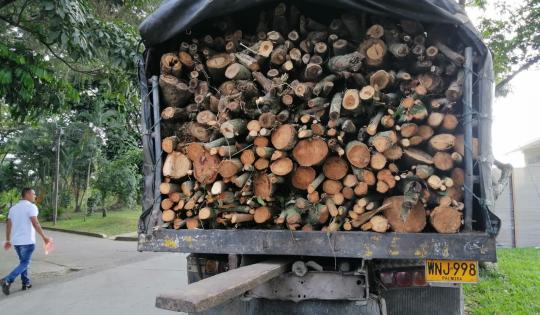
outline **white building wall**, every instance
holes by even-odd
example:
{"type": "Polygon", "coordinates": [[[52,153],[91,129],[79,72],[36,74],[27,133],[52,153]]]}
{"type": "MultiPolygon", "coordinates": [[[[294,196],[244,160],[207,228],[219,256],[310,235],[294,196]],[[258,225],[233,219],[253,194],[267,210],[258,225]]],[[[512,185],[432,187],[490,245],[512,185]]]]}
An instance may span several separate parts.
{"type": "Polygon", "coordinates": [[[510,184],[499,197],[495,204],[494,213],[501,218],[502,222],[501,229],[497,239],[497,246],[512,247],[514,243],[518,247],[523,247],[540,246],[540,164],[532,164],[522,168],[514,168],[513,175],[510,184]]]}

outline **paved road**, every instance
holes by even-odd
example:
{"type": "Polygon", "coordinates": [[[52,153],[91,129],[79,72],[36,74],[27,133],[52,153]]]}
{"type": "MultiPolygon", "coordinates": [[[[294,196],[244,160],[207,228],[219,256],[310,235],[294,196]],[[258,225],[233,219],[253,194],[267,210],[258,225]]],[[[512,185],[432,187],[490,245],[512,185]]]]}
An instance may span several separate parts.
{"type": "MultiPolygon", "coordinates": [[[[41,243],[37,246],[31,266],[31,278],[34,286],[29,292],[20,291],[20,280],[16,280],[12,287],[12,294],[7,297],[0,294],[0,309],[11,315],[24,315],[36,312],[43,315],[72,314],[88,315],[103,314],[127,314],[131,315],[174,314],[174,313],[154,308],[155,296],[160,293],[181,290],[187,283],[185,261],[185,254],[147,253],[136,252],[136,242],[123,242],[58,232],[46,231],[54,238],[56,249],[52,254],[45,256],[41,243]]],[[[6,252],[0,249],[0,277],[5,276],[16,264],[18,260],[13,250],[6,252]]],[[[0,240],[4,239],[5,225],[0,223],[0,240]]]]}

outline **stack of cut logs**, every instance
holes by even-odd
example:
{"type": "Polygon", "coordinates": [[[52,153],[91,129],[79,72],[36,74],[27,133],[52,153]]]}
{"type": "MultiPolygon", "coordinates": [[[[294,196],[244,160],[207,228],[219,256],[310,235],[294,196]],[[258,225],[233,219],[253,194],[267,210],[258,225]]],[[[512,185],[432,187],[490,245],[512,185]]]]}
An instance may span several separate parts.
{"type": "Polygon", "coordinates": [[[457,233],[462,223],[464,173],[462,163],[464,147],[459,125],[464,74],[464,56],[456,49],[450,48],[442,35],[435,36],[416,21],[379,20],[344,14],[325,24],[304,15],[295,7],[281,3],[268,12],[261,12],[254,35],[235,28],[234,21],[224,18],[214,23],[215,33],[189,37],[179,44],[177,51],[166,53],[161,57],[159,82],[162,102],[161,124],[164,158],[161,208],[163,222],[172,228],[257,228],[336,231],[341,230],[457,233]]]}

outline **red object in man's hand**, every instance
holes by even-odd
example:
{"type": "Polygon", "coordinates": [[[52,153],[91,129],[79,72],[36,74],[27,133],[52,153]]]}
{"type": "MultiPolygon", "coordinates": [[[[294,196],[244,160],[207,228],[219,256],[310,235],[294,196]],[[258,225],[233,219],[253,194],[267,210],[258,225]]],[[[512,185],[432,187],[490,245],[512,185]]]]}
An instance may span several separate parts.
{"type": "Polygon", "coordinates": [[[11,247],[12,246],[10,241],[5,241],[4,244],[4,250],[8,251],[11,247]]]}

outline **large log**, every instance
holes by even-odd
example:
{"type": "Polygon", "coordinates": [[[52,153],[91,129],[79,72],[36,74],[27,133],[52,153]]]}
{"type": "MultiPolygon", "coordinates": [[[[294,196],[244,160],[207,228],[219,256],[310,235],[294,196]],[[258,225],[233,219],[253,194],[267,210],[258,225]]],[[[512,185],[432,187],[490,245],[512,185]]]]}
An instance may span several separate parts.
{"type": "Polygon", "coordinates": [[[421,232],[424,228],[426,224],[426,213],[422,204],[418,203],[411,209],[405,221],[402,216],[404,196],[393,196],[384,200],[384,204],[391,204],[388,208],[384,210],[384,216],[388,219],[391,229],[396,232],[405,232],[414,233],[421,232]]]}
{"type": "Polygon", "coordinates": [[[211,136],[207,127],[203,125],[196,122],[190,122],[185,125],[185,127],[190,135],[199,141],[206,142],[210,140],[210,136],[211,136]]]}
{"type": "Polygon", "coordinates": [[[290,173],[293,169],[293,164],[292,160],[286,157],[275,160],[270,166],[270,170],[275,174],[279,176],[284,176],[290,173]]]}
{"type": "Polygon", "coordinates": [[[442,171],[448,171],[452,169],[453,167],[453,160],[451,154],[450,154],[446,152],[436,152],[434,156],[433,157],[433,163],[436,168],[442,171]]]}
{"type": "Polygon", "coordinates": [[[166,182],[164,182],[160,184],[160,192],[161,194],[165,194],[167,195],[175,192],[179,192],[180,190],[179,185],[174,183],[166,182]]]}
{"type": "Polygon", "coordinates": [[[327,143],[323,140],[319,138],[308,139],[300,140],[296,145],[293,150],[292,155],[297,162],[301,166],[311,166],[320,164],[326,157],[328,153],[328,147],[327,143]]]}
{"type": "Polygon", "coordinates": [[[271,200],[273,193],[276,188],[275,184],[279,183],[283,181],[283,179],[279,177],[270,175],[265,173],[259,172],[254,176],[253,187],[253,191],[254,195],[263,199],[264,200],[271,200]]]}
{"type": "Polygon", "coordinates": [[[311,183],[312,183],[316,176],[316,172],[312,167],[298,166],[294,171],[292,176],[291,183],[295,188],[303,190],[306,190],[311,183]]]}
{"type": "Polygon", "coordinates": [[[430,222],[433,227],[437,232],[449,234],[458,232],[461,226],[462,218],[461,212],[451,207],[447,206],[438,206],[433,209],[430,214],[430,222]]]}
{"type": "Polygon", "coordinates": [[[454,147],[456,137],[454,135],[448,134],[440,134],[433,136],[429,141],[430,146],[435,150],[440,151],[445,151],[450,149],[454,147]]]}
{"type": "Polygon", "coordinates": [[[228,159],[221,161],[221,162],[219,166],[219,174],[224,178],[229,178],[235,175],[242,170],[243,166],[242,162],[238,159],[228,159]]]}
{"type": "Polygon", "coordinates": [[[339,157],[333,156],[326,160],[323,166],[323,172],[326,177],[330,179],[337,180],[341,179],[347,175],[348,167],[348,163],[344,160],[339,157]]]}
{"type": "Polygon", "coordinates": [[[404,155],[416,163],[421,163],[430,165],[433,164],[433,157],[431,156],[427,153],[417,149],[414,149],[410,148],[412,149],[407,149],[403,150],[404,155]]]}
{"type": "Polygon", "coordinates": [[[196,157],[193,161],[193,175],[197,181],[203,184],[210,184],[214,182],[217,177],[219,168],[220,162],[219,158],[214,155],[211,155],[208,151],[204,150],[202,154],[196,157]]]}
{"type": "Polygon", "coordinates": [[[233,63],[226,68],[225,73],[225,77],[232,80],[247,80],[251,78],[251,71],[246,67],[239,63],[233,63]]]}
{"type": "Polygon", "coordinates": [[[192,167],[192,163],[185,155],[180,152],[173,152],[168,154],[164,162],[163,167],[163,174],[165,177],[169,177],[174,179],[178,179],[186,176],[192,167]]]}
{"type": "Polygon", "coordinates": [[[352,141],[347,144],[345,150],[347,159],[353,166],[358,168],[362,168],[366,167],[369,163],[371,157],[369,149],[364,143],[357,141],[352,141]]]}
{"type": "Polygon", "coordinates": [[[189,87],[184,83],[179,81],[177,77],[170,75],[164,74],[159,76],[159,84],[161,88],[162,94],[166,105],[174,107],[184,106],[192,95],[193,94],[189,91],[189,87]]]}
{"type": "Polygon", "coordinates": [[[281,150],[288,150],[293,149],[295,145],[297,140],[297,131],[295,127],[289,124],[283,124],[276,129],[272,134],[271,139],[272,144],[276,149],[281,150]]]}
{"type": "Polygon", "coordinates": [[[382,153],[386,151],[392,147],[393,145],[397,143],[397,137],[396,133],[392,130],[388,131],[379,132],[370,139],[370,142],[377,151],[382,153]]]}

